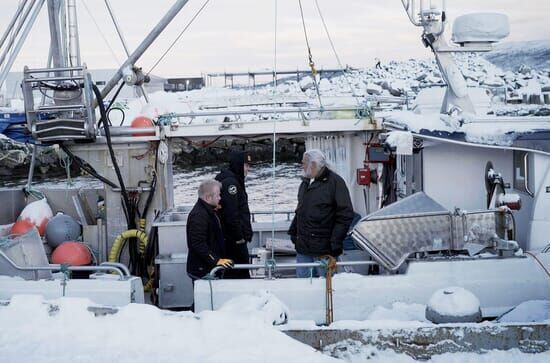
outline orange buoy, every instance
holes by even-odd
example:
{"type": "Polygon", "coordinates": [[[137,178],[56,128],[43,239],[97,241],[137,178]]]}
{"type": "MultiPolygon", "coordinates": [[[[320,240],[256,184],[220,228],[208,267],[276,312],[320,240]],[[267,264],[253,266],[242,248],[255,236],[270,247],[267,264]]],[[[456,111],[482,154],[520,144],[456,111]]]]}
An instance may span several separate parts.
{"type": "Polygon", "coordinates": [[[19,236],[25,234],[35,226],[31,221],[27,219],[23,219],[23,220],[16,221],[11,228],[10,232],[12,235],[19,236]]]}
{"type": "Polygon", "coordinates": [[[68,241],[63,243],[58,247],[54,250],[51,256],[52,263],[57,264],[65,264],[77,266],[89,265],[92,261],[92,256],[90,250],[83,243],[79,242],[72,241],[68,241]]]}
{"type": "Polygon", "coordinates": [[[19,217],[18,220],[28,220],[35,225],[38,229],[40,236],[44,236],[47,223],[53,215],[51,208],[47,202],[46,197],[37,201],[35,201],[29,204],[24,208],[19,217]]]}
{"type": "MultiPolygon", "coordinates": [[[[154,125],[151,119],[147,117],[143,116],[137,116],[131,123],[131,127],[134,128],[146,128],[153,127],[154,125]]],[[[139,132],[131,135],[135,136],[155,136],[155,133],[145,132],[139,132]]]]}

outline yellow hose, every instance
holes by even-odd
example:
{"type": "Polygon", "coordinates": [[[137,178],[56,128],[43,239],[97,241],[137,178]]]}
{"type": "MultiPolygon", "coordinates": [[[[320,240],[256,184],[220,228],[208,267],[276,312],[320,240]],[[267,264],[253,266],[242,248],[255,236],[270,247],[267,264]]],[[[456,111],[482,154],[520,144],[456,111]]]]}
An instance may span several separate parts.
{"type": "Polygon", "coordinates": [[[132,229],[133,230],[128,230],[120,234],[115,240],[112,247],[108,258],[109,262],[118,262],[119,257],[122,247],[127,239],[132,238],[138,238],[139,242],[139,252],[142,256],[148,243],[148,238],[145,232],[140,230],[132,229]]]}
{"type": "MultiPolygon", "coordinates": [[[[145,220],[140,218],[139,228],[144,230],[135,230],[137,229],[128,230],[120,234],[115,240],[112,247],[108,258],[109,262],[118,262],[119,256],[121,252],[122,247],[127,239],[132,238],[138,238],[139,242],[139,252],[142,256],[148,243],[148,237],[144,231],[145,227],[145,220]]],[[[144,291],[147,292],[151,291],[153,284],[153,280],[150,275],[149,279],[144,286],[144,291]]]]}

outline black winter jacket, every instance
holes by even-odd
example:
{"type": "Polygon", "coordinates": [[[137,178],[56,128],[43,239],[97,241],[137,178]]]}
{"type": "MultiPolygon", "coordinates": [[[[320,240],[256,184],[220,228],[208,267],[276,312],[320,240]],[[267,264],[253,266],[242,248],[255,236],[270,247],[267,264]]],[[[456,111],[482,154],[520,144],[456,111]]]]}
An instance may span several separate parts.
{"type": "Polygon", "coordinates": [[[343,179],[338,175],[327,168],[323,168],[319,177],[310,184],[310,179],[304,179],[299,188],[298,197],[298,204],[288,233],[295,244],[297,253],[311,256],[334,255],[341,254],[342,244],[353,218],[353,209],[348,189],[343,179]]]}
{"type": "Polygon", "coordinates": [[[189,249],[187,263],[187,272],[197,277],[203,277],[215,266],[219,258],[224,257],[225,251],[224,240],[220,222],[214,210],[214,207],[199,198],[188,216],[186,229],[188,249],[189,249]]]}
{"type": "Polygon", "coordinates": [[[231,156],[229,169],[224,169],[214,178],[222,183],[221,194],[221,209],[220,214],[225,238],[228,243],[236,242],[240,240],[251,241],[253,234],[251,224],[251,218],[248,203],[248,196],[245,188],[244,177],[244,172],[245,152],[234,152],[231,156]]]}

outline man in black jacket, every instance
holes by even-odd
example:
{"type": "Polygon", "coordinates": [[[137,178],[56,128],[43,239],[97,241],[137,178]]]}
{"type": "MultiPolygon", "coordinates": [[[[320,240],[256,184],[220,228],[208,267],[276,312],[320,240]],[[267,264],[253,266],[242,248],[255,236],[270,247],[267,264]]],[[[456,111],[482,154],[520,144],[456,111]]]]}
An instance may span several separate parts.
{"type": "Polygon", "coordinates": [[[231,267],[233,263],[230,259],[223,258],[225,255],[225,244],[220,221],[215,210],[218,206],[220,199],[220,190],[221,184],[215,180],[206,180],[201,183],[199,187],[199,198],[188,216],[186,229],[188,249],[187,272],[193,281],[202,278],[216,266],[231,267]]]}
{"type": "MultiPolygon", "coordinates": [[[[217,175],[215,179],[221,182],[221,209],[220,214],[225,238],[228,257],[238,264],[249,264],[249,255],[247,243],[251,241],[253,233],[252,231],[250,213],[248,203],[248,197],[245,186],[245,178],[248,172],[250,159],[249,155],[242,151],[231,151],[229,158],[229,168],[223,170],[217,175]]],[[[231,270],[225,272],[225,278],[250,278],[249,270],[231,270]]]]}
{"type": "MultiPolygon", "coordinates": [[[[304,177],[298,191],[298,203],[292,223],[288,232],[295,246],[297,254],[297,262],[318,262],[321,256],[329,255],[337,258],[342,252],[343,242],[353,218],[353,209],[348,189],[343,179],[327,167],[324,154],[319,150],[314,149],[305,152],[302,161],[304,172],[304,177]]],[[[309,277],[310,268],[297,268],[297,277],[309,277]]],[[[324,275],[324,269],[319,268],[312,271],[315,276],[324,275]]]]}

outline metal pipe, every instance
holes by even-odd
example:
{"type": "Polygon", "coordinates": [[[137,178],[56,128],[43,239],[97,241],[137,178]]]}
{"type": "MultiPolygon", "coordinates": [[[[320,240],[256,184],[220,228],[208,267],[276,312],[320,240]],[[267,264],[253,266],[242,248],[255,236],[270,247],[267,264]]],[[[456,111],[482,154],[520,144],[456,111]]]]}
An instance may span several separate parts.
{"type": "MultiPolygon", "coordinates": [[[[35,272],[42,271],[59,271],[63,269],[62,265],[56,264],[51,264],[47,266],[20,266],[16,263],[2,251],[0,249],[0,257],[3,257],[11,266],[17,270],[22,271],[31,271],[35,272]]],[[[66,266],[67,270],[72,271],[113,271],[120,275],[122,281],[125,277],[124,273],[127,271],[122,270],[119,266],[103,266],[66,266]]]]}
{"type": "MultiPolygon", "coordinates": [[[[26,84],[27,83],[40,82],[54,81],[75,80],[84,80],[84,76],[57,76],[53,77],[47,77],[33,78],[25,79],[26,84]]],[[[55,71],[53,72],[57,72],[59,71],[55,71]]]]}
{"type": "MultiPolygon", "coordinates": [[[[23,45],[23,44],[35,21],[45,0],[37,0],[36,6],[34,8],[30,20],[26,23],[22,34],[19,38],[5,65],[0,74],[0,88],[1,88],[11,68],[23,45]]],[[[0,65],[2,62],[0,59],[0,65]]]]}
{"type": "Polygon", "coordinates": [[[5,58],[9,53],[18,35],[22,28],[26,23],[26,21],[34,6],[37,0],[31,0],[30,5],[26,9],[21,18],[17,23],[11,34],[11,36],[4,50],[4,51],[0,57],[0,64],[2,64],[5,58]]]}
{"type": "MultiPolygon", "coordinates": [[[[113,136],[119,136],[134,135],[139,136],[139,134],[151,134],[151,133],[155,134],[156,132],[156,127],[133,128],[129,127],[122,127],[118,126],[120,127],[110,127],[110,134],[113,136]]],[[[99,131],[101,135],[105,135],[105,131],[103,128],[99,131]]]]}
{"type": "Polygon", "coordinates": [[[170,117],[190,117],[217,116],[240,115],[246,115],[287,113],[295,113],[318,112],[323,113],[333,111],[358,111],[363,109],[354,107],[309,107],[305,108],[271,108],[239,111],[235,110],[219,111],[195,112],[169,114],[170,117]]]}
{"type": "Polygon", "coordinates": [[[69,44],[69,54],[70,64],[73,66],[80,66],[81,64],[80,48],[79,41],[78,22],[77,17],[76,0],[68,0],[67,4],[68,10],[68,16],[69,44]]]}
{"type": "Polygon", "coordinates": [[[524,158],[524,187],[529,196],[533,197],[534,195],[534,193],[530,191],[528,184],[528,173],[529,175],[528,168],[528,159],[529,153],[525,153],[524,158]]]}
{"type": "MultiPolygon", "coordinates": [[[[298,267],[324,267],[323,262],[314,262],[312,263],[284,263],[271,265],[274,270],[285,270],[294,269],[298,267]]],[[[337,261],[337,266],[347,266],[370,265],[378,265],[378,262],[374,261],[337,261]]],[[[265,264],[260,265],[256,264],[236,264],[230,269],[249,269],[260,269],[267,268],[265,264]]],[[[209,273],[210,276],[215,276],[216,273],[221,270],[224,270],[225,268],[221,266],[215,266],[209,273]]]]}
{"type": "Polygon", "coordinates": [[[29,170],[27,185],[27,190],[30,190],[32,182],[34,171],[36,161],[37,151],[37,145],[35,144],[34,143],[33,148],[32,155],[29,170]]]}
{"type": "MultiPolygon", "coordinates": [[[[189,0],[178,0],[169,10],[159,22],[151,31],[137,48],[120,67],[115,74],[102,90],[101,94],[104,99],[123,77],[123,70],[127,67],[132,67],[135,63],[168,25],[186,4],[189,0]]],[[[97,105],[97,100],[95,100],[93,105],[97,105]]]]}
{"type": "MultiPolygon", "coordinates": [[[[50,68],[51,67],[53,58],[52,57],[52,49],[50,44],[49,49],[47,61],[46,68],[50,68]]],[[[46,102],[46,92],[43,92],[41,96],[41,101],[40,106],[44,106],[46,102]]],[[[48,74],[49,76],[49,73],[48,74]]]]}
{"type": "MultiPolygon", "coordinates": [[[[127,57],[130,57],[130,52],[124,37],[120,28],[117,20],[108,0],[104,0],[108,11],[110,15],[114,25],[117,33],[120,39],[125,52],[127,57]]],[[[144,97],[146,102],[149,103],[149,99],[144,86],[140,85],[139,87],[144,97]]]]}
{"type": "MultiPolygon", "coordinates": [[[[56,72],[75,71],[83,71],[83,67],[74,66],[76,67],[60,67],[48,69],[46,73],[52,72],[56,72]]],[[[46,71],[43,69],[28,69],[27,68],[26,73],[30,74],[31,73],[45,73],[46,71]]]]}
{"type": "Polygon", "coordinates": [[[101,266],[116,267],[122,270],[126,276],[131,276],[131,274],[127,266],[121,263],[117,262],[104,262],[99,265],[101,266]]]}
{"type": "Polygon", "coordinates": [[[13,30],[15,24],[20,15],[28,0],[21,0],[12,19],[6,28],[6,30],[0,40],[0,48],[2,48],[6,39],[13,30]]]}
{"type": "MultiPolygon", "coordinates": [[[[58,68],[68,66],[65,58],[63,50],[64,46],[62,36],[63,30],[60,23],[60,9],[61,7],[60,0],[48,0],[48,12],[50,35],[50,42],[52,51],[53,63],[54,67],[58,68]]],[[[60,72],[55,72],[55,75],[58,77],[60,72]]]]}

